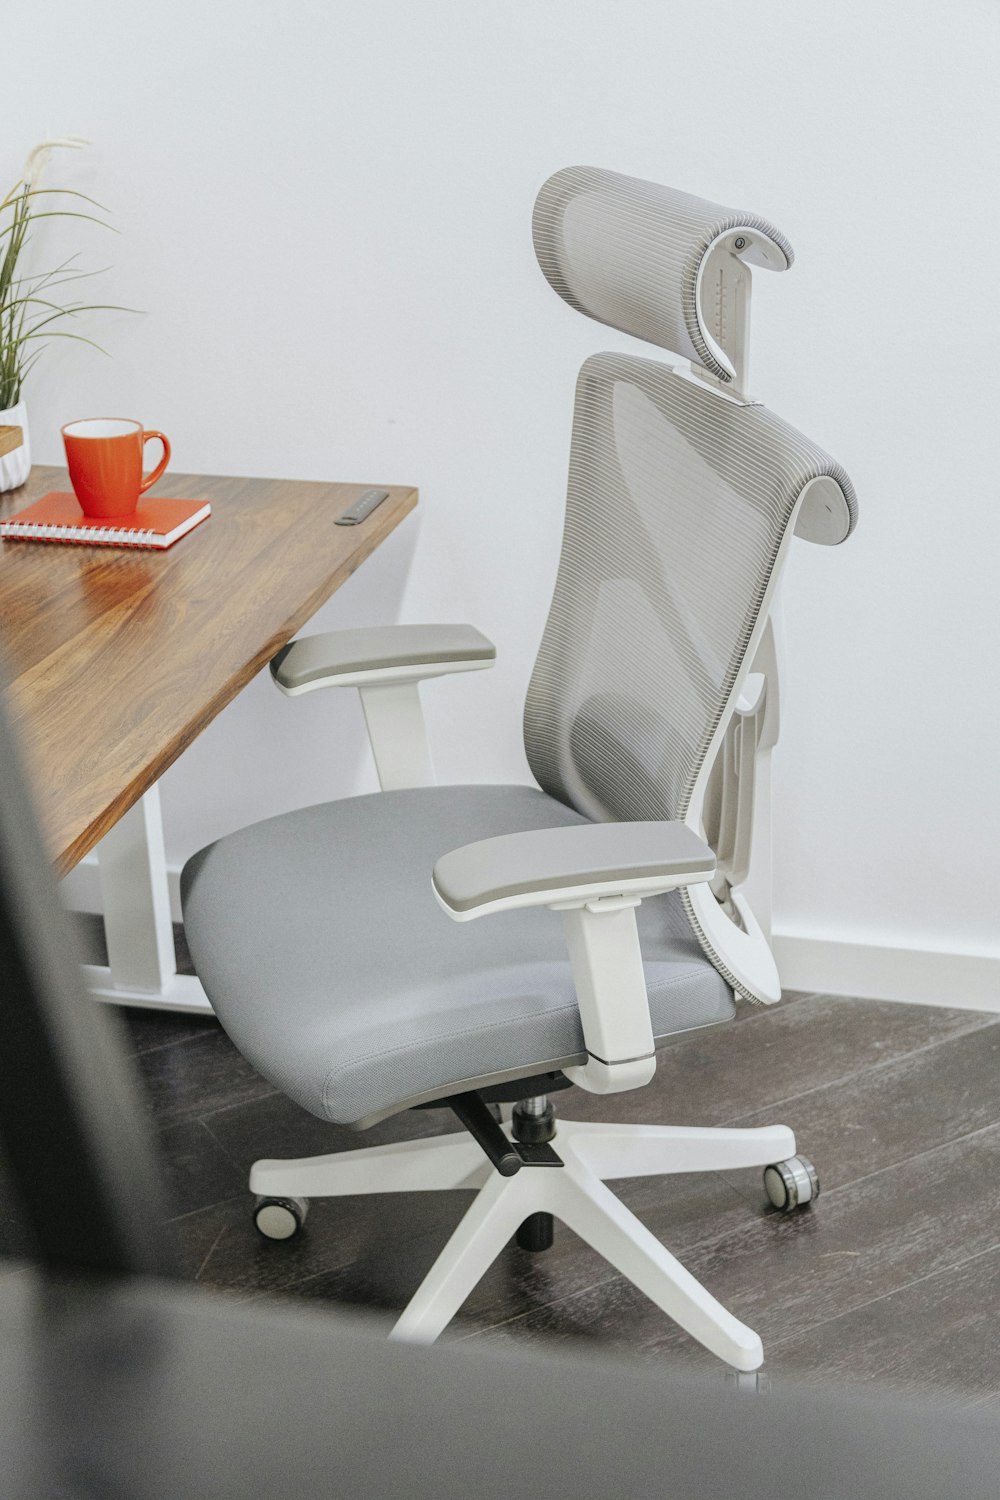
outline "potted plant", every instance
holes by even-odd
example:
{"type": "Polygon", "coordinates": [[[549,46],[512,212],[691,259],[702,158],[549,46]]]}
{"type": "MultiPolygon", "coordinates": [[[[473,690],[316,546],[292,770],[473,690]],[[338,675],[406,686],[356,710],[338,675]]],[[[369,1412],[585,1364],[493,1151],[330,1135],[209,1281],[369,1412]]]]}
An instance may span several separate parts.
{"type": "Polygon", "coordinates": [[[47,218],[80,218],[111,228],[104,220],[76,204],[106,212],[98,203],[71,189],[42,188],[39,182],[54,148],[79,148],[87,142],[70,136],[43,141],[28,156],[21,178],[0,202],[0,426],[19,426],[24,437],[21,445],[0,458],[0,493],[16,488],[27,479],[31,463],[28,418],[23,390],[24,382],[47,343],[51,338],[72,338],[99,348],[93,341],[56,324],[108,305],[52,300],[60,288],[98,273],[78,269],[75,254],[47,273],[27,270],[27,252],[36,223],[47,218]],[[77,200],[74,206],[65,206],[65,199],[77,200]]]}

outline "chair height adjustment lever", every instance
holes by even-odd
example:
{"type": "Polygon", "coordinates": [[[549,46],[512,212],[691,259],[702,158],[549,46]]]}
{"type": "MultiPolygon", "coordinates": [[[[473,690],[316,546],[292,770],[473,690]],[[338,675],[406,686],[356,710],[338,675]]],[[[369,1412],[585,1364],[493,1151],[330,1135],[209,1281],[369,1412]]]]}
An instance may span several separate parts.
{"type": "Polygon", "coordinates": [[[563,1163],[549,1143],[518,1143],[509,1139],[480,1096],[475,1091],[445,1098],[441,1102],[450,1108],[464,1127],[474,1138],[499,1173],[504,1176],[513,1176],[523,1167],[561,1167],[563,1163]]]}

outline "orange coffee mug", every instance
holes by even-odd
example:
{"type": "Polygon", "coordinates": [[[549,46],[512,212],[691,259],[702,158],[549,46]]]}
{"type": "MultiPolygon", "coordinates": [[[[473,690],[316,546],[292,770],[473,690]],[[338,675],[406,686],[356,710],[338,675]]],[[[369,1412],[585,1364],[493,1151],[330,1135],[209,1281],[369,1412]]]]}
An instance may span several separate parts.
{"type": "Polygon", "coordinates": [[[105,519],[129,516],[135,511],[140,496],[161,478],[169,462],[171,451],[168,439],[160,431],[144,430],[140,422],[127,419],[87,419],[72,422],[61,428],[72,487],[85,515],[105,519]],[[159,464],[147,477],[143,477],[144,443],[152,438],[158,439],[163,444],[163,455],[159,464]]]}

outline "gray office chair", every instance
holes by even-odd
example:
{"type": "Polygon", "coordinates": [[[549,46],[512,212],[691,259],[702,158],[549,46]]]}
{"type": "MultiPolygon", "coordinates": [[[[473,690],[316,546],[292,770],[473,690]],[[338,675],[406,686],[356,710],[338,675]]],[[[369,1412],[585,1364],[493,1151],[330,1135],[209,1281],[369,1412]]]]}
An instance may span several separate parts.
{"type": "Polygon", "coordinates": [[[735,997],[771,1004],[781,993],[765,935],[745,898],[755,763],[775,737],[774,658],[767,611],[793,535],[839,543],[855,524],[851,481],[826,454],[746,394],[750,264],[784,270],[793,257],[785,238],[763,219],[601,170],[569,169],[543,186],[533,217],[536,253],[548,281],[576,309],[685,358],[688,367],[605,353],[586,360],[577,387],[563,547],[553,601],[527,698],[524,741],[537,785],[435,785],[420,712],[420,680],[491,666],[495,649],[471,626],[400,626],[308,636],[287,646],[271,664],[275,683],[290,697],[335,685],[359,687],[383,792],[290,812],[234,833],[196,854],[183,873],[184,922],[198,973],[230,1038],[262,1074],[317,1117],[360,1128],[429,1101],[451,1107],[464,1129],[449,1135],[295,1161],[257,1161],[250,1176],[261,1232],[279,1239],[297,1231],[310,1197],[465,1188],[477,1195],[395,1327],[396,1337],[433,1341],[513,1234],[529,1249],[549,1244],[552,1215],[567,1223],[694,1337],[737,1369],[754,1370],[764,1357],[759,1338],[718,1304],[603,1184],[607,1178],[764,1165],[774,1201],[789,1208],[815,1197],[815,1176],[787,1128],[721,1129],[556,1122],[549,1095],[570,1084],[600,1094],[641,1087],[652,1078],[661,1040],[732,1018],[735,997]],[[517,1101],[506,1129],[497,1120],[496,1101],[517,1101]]]}

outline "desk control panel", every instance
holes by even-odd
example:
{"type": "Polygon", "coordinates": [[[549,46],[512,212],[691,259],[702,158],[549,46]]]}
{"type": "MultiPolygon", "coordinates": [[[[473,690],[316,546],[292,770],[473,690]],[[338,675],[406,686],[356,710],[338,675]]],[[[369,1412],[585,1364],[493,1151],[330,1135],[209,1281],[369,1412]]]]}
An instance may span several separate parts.
{"type": "Polygon", "coordinates": [[[373,488],[364,491],[358,498],[336,521],[335,525],[350,526],[360,524],[388,497],[389,491],[385,489],[377,489],[373,488]]]}

